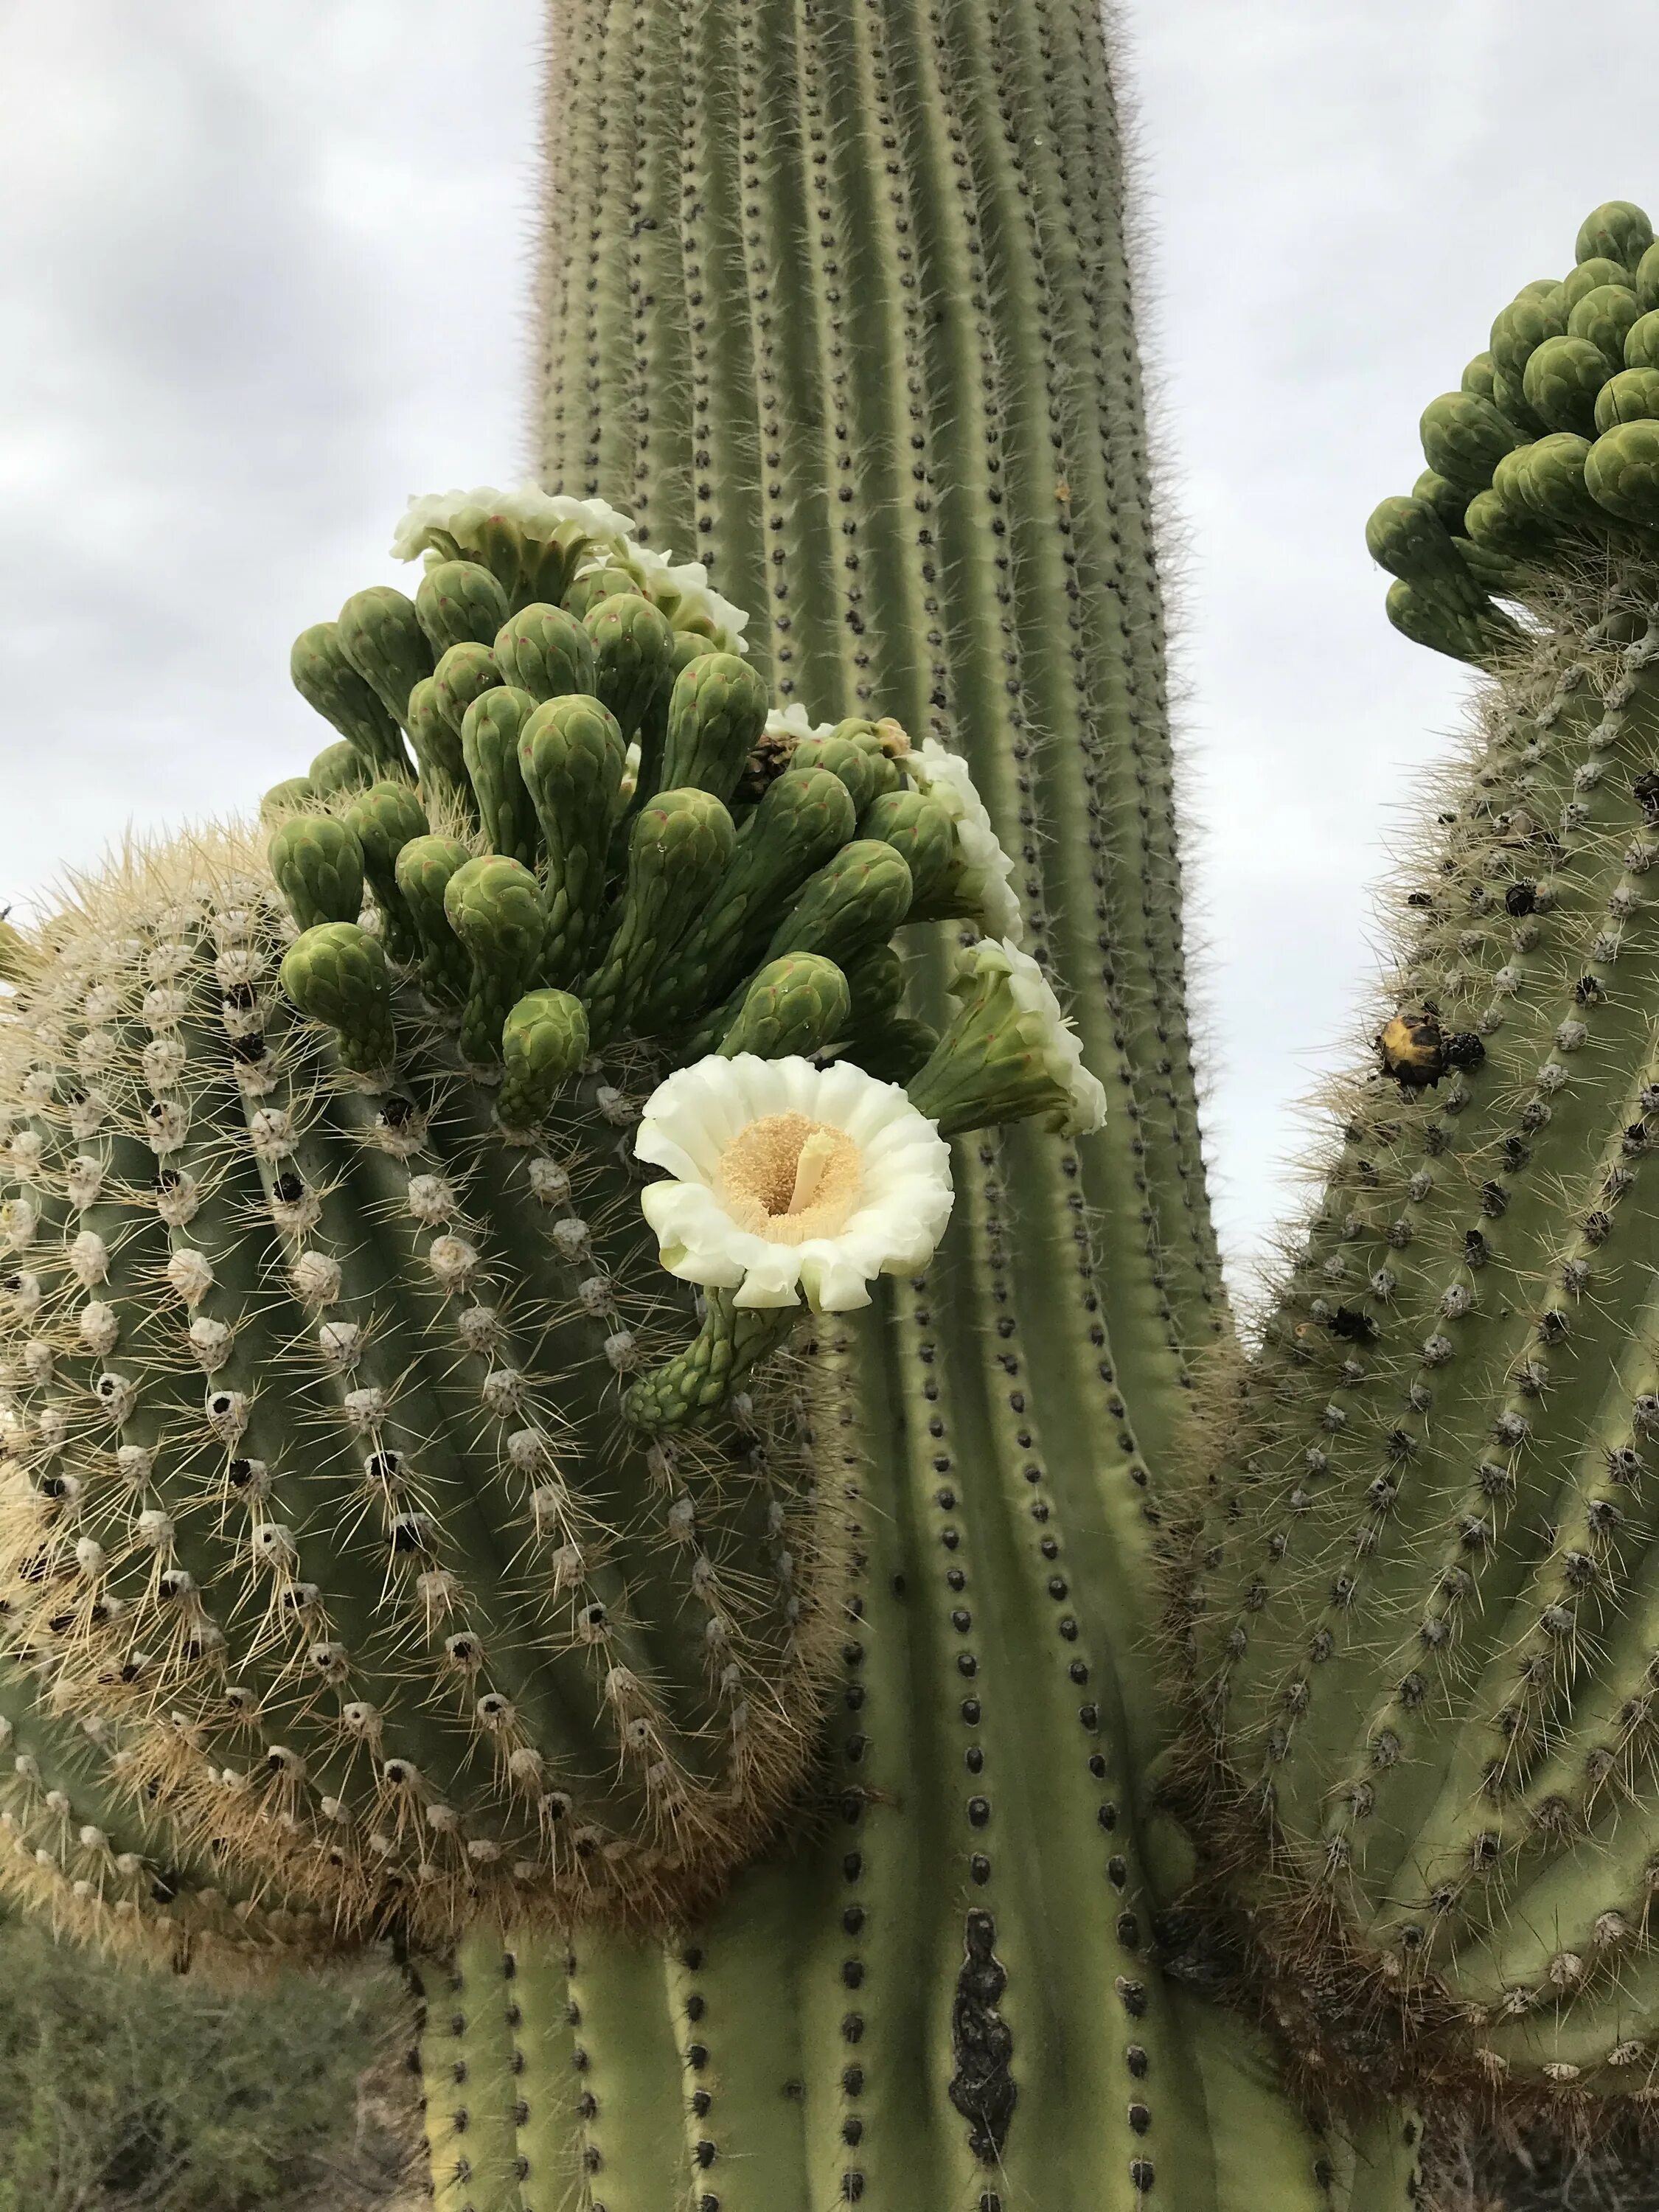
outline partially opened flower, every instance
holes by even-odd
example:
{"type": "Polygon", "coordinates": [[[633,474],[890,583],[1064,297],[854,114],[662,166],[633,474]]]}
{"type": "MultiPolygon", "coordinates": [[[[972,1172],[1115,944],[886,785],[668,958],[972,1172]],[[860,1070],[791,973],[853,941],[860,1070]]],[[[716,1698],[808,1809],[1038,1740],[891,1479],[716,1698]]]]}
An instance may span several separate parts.
{"type": "Polygon", "coordinates": [[[637,544],[629,538],[617,548],[618,562],[635,574],[645,593],[659,606],[676,631],[696,631],[711,638],[722,650],[745,654],[749,649],[744,637],[750,614],[711,588],[706,566],[700,562],[675,563],[671,554],[637,544]]]}
{"type": "Polygon", "coordinates": [[[833,721],[814,723],[805,706],[797,702],[781,708],[773,708],[768,714],[765,725],[765,735],[769,738],[791,739],[796,741],[831,735],[838,726],[833,721]]]}
{"type": "Polygon", "coordinates": [[[1037,963],[1009,941],[985,939],[966,950],[951,988],[961,1007],[926,1065],[907,1086],[913,1102],[948,1135],[1019,1119],[1041,1118],[1050,1128],[1068,1135],[1088,1133],[1102,1125],[1107,1103],[1103,1085],[1083,1064],[1081,1043],[1037,963]]]}
{"type": "Polygon", "coordinates": [[[548,494],[532,483],[508,492],[489,485],[412,497],[393,535],[392,557],[410,562],[429,550],[443,559],[477,558],[482,548],[481,524],[490,520],[512,525],[526,541],[544,544],[563,524],[576,522],[596,544],[619,550],[629,544],[634,520],[601,500],[548,494]]]}
{"type": "Polygon", "coordinates": [[[977,920],[989,936],[1018,944],[1023,935],[1023,916],[1011,881],[1013,861],[1001,846],[965,760],[931,738],[899,757],[911,781],[942,804],[955,824],[958,849],[957,872],[954,887],[958,908],[977,920]]]}
{"type": "Polygon", "coordinates": [[[738,1308],[790,1307],[804,1294],[815,1310],[842,1311],[870,1304],[869,1281],[881,1273],[911,1273],[925,1265],[941,1237],[953,1204],[949,1148],[901,1090],[845,1061],[821,1068],[805,1059],[708,1058],[671,1075],[647,1101],[634,1145],[639,1158],[668,1170],[670,1179],[647,1188],[641,1200],[668,1271],[696,1284],[732,1291],[738,1308]]]}

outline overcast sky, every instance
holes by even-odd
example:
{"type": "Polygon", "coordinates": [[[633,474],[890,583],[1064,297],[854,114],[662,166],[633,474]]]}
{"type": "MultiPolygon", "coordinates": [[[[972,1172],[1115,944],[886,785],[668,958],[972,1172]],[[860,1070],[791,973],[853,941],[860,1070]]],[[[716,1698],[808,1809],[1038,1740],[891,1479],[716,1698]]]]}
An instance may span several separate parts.
{"type": "MultiPolygon", "coordinates": [[[[316,749],[319,726],[285,684],[288,642],[362,583],[389,576],[388,532],[410,491],[514,477],[524,465],[527,276],[539,0],[0,0],[0,887],[24,897],[63,860],[87,861],[125,825],[239,808],[316,749]]],[[[1166,464],[1193,544],[1178,614],[1213,1079],[1207,1127],[1224,1237],[1242,1267],[1285,1201],[1279,1171],[1297,1145],[1294,1106],[1352,1024],[1376,970],[1370,885],[1460,708],[1460,672],[1394,636],[1361,538],[1370,507],[1416,474],[1415,417],[1483,344],[1492,314],[1527,279],[1565,271],[1582,215],[1608,196],[1659,203],[1659,9],[1629,0],[1139,0],[1127,10],[1152,245],[1143,274],[1166,464]]]]}

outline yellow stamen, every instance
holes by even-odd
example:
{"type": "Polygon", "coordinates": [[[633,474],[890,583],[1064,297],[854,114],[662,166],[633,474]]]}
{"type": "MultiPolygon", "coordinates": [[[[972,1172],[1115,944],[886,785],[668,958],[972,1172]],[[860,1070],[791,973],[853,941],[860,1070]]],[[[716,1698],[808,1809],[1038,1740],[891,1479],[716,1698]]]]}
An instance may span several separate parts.
{"type": "Polygon", "coordinates": [[[861,1159],[856,1143],[843,1132],[793,1112],[762,1117],[741,1131],[722,1154],[719,1174],[719,1192],[732,1218],[743,1228],[777,1243],[795,1243],[836,1234],[858,1206],[862,1187],[861,1159]]]}

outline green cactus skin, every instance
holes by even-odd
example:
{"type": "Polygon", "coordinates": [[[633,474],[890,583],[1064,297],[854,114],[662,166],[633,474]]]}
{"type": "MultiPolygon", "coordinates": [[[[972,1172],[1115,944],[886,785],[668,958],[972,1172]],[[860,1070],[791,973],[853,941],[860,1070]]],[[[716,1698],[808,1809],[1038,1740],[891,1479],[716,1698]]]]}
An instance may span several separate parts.
{"type": "MultiPolygon", "coordinates": [[[[1158,1550],[1185,1471],[1180,1439],[1194,1364],[1226,1325],[1204,1183],[1187,1016],[1158,577],[1112,89],[1097,15],[1066,0],[688,10],[672,38],[649,13],[559,5],[547,136],[555,191],[544,266],[544,475],[627,507],[647,539],[708,560],[715,587],[750,608],[751,657],[814,721],[881,711],[967,755],[1014,868],[1027,939],[1062,985],[1113,1104],[1103,1134],[1047,1153],[1028,1135],[957,1146],[964,1203],[922,1285],[897,1288],[860,1372],[874,1466],[848,1448],[860,1495],[861,1618],[830,1727],[830,1832],[750,1873],[657,1962],[635,1945],[574,1946],[593,2176],[579,2202],[635,2208],[866,2205],[953,2212],[1034,2205],[1406,2206],[1412,2179],[1393,2119],[1357,2147],[1309,2131],[1247,2026],[1190,1994],[1152,1957],[1152,1927],[1189,1863],[1152,1803],[1177,1670],[1154,1659],[1158,1550]],[[1005,2142],[982,2162],[956,2103],[952,2018],[976,1911],[993,1919],[1018,2098],[1005,2142]]],[[[903,935],[918,997],[901,1015],[872,971],[868,1012],[925,1058],[947,1012],[943,956],[921,927],[903,935]]],[[[1508,628],[1472,552],[1454,646],[1465,657],[1508,628]]]]}
{"type": "MultiPolygon", "coordinates": [[[[1526,2095],[1642,2094],[1659,2053],[1659,1988],[1644,1919],[1659,1854],[1650,1718],[1659,1661],[1646,1466],[1659,1425],[1649,1262],[1659,1223],[1645,1161],[1659,1132],[1651,869],[1659,865],[1659,543],[1644,416],[1526,445],[1499,461],[1490,496],[1528,500],[1542,529],[1502,593],[1529,621],[1469,652],[1486,670],[1469,776],[1401,890],[1407,921],[1373,1065],[1338,1091],[1323,1191],[1283,1270],[1258,1358],[1214,1382],[1213,1455],[1187,1601],[1197,1711],[1211,1741],[1185,1759],[1188,1809],[1243,1883],[1256,1929],[1292,1987],[1319,1958],[1324,2015],[1376,2033],[1386,2011],[1443,2080],[1526,2095]]],[[[1541,413],[1559,419],[1609,386],[1642,306],[1620,268],[1589,258],[1528,315],[1518,301],[1497,323],[1541,413]]],[[[1651,250],[1645,216],[1622,202],[1589,217],[1580,241],[1626,236],[1635,256],[1651,250]]],[[[1396,500],[1372,517],[1372,550],[1399,543],[1396,500]]]]}

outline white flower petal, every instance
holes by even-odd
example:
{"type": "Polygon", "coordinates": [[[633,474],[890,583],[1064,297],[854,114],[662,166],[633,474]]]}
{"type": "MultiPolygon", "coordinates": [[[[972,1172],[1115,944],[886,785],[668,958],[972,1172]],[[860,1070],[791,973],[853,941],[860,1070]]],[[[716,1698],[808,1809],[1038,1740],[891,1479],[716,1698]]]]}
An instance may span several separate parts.
{"type": "Polygon", "coordinates": [[[748,1308],[793,1304],[800,1285],[812,1306],[843,1311],[869,1303],[868,1281],[881,1272],[913,1272],[929,1258],[949,1217],[952,1200],[949,1148],[898,1086],[878,1081],[848,1060],[821,1067],[801,1057],[770,1060],[741,1054],[730,1060],[713,1056],[668,1077],[646,1104],[635,1144],[638,1157],[668,1169],[672,1180],[648,1186],[641,1194],[641,1210],[658,1237],[662,1265],[684,1279],[736,1291],[735,1305],[748,1308]],[[842,1133],[858,1150],[857,1194],[848,1185],[845,1218],[826,1211],[826,1233],[811,1234],[811,1212],[770,1217],[776,1224],[793,1220],[799,1242],[774,1232],[734,1218],[727,1200],[722,1165],[729,1148],[758,1123],[797,1115],[817,1128],[842,1133]]]}
{"type": "Polygon", "coordinates": [[[1018,945],[1023,935],[1023,915],[1011,881],[1014,862],[1001,846],[965,760],[930,737],[903,757],[903,767],[915,783],[945,806],[955,823],[964,869],[963,889],[975,904],[978,919],[989,935],[1018,945]]]}
{"type": "Polygon", "coordinates": [[[393,537],[392,557],[406,561],[415,560],[432,543],[434,532],[454,536],[451,525],[477,512],[514,522],[526,539],[545,544],[562,523],[577,520],[597,542],[628,545],[634,520],[600,500],[584,501],[564,495],[546,494],[532,483],[512,491],[483,486],[412,497],[393,537]]]}

